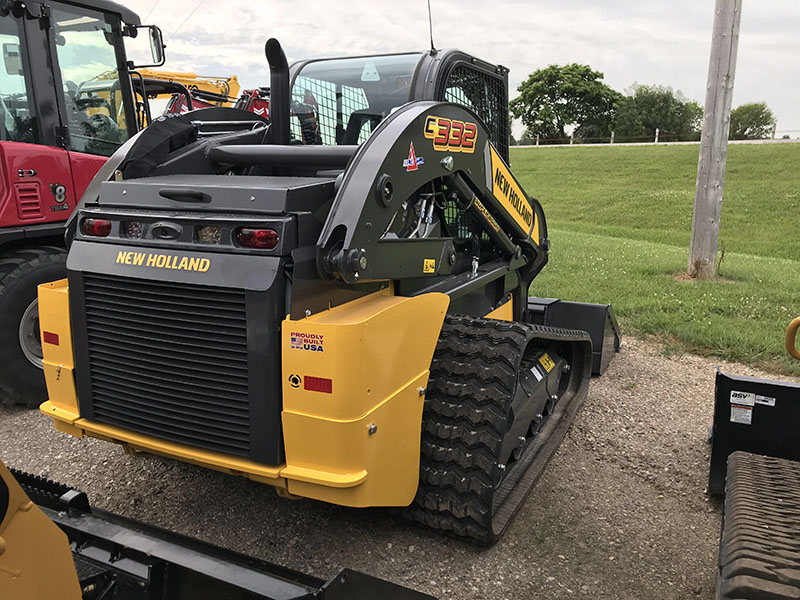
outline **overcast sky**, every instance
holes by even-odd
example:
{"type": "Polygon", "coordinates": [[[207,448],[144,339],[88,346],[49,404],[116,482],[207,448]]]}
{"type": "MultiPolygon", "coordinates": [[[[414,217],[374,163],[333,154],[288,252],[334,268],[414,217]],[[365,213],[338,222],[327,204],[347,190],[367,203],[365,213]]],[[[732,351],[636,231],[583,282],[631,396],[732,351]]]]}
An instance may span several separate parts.
{"type": "MultiPolygon", "coordinates": [[[[488,61],[509,66],[512,99],[520,82],[532,71],[550,64],[582,63],[604,73],[606,83],[622,92],[633,83],[668,85],[700,103],[704,103],[714,6],[714,0],[496,0],[492,2],[473,0],[431,0],[436,47],[457,47],[488,61]]],[[[167,45],[167,69],[186,70],[208,75],[237,74],[244,88],[268,85],[268,70],[262,47],[269,36],[279,38],[290,61],[315,56],[353,55],[427,49],[429,42],[426,0],[304,0],[234,1],[184,0],[132,0],[125,3],[148,22],[161,26],[167,45]]],[[[764,100],[778,117],[778,131],[800,137],[800,0],[744,0],[733,105],[764,100]]]]}

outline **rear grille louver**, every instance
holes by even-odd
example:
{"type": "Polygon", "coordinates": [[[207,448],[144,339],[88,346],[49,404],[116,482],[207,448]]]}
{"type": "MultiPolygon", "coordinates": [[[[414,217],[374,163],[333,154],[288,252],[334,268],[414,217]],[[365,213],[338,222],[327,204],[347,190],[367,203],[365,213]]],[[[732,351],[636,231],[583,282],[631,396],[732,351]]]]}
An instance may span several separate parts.
{"type": "Polygon", "coordinates": [[[15,190],[16,194],[18,215],[21,220],[39,219],[43,217],[40,191],[38,183],[28,183],[24,184],[15,184],[15,190]]]}
{"type": "Polygon", "coordinates": [[[236,455],[248,456],[250,451],[247,327],[244,291],[92,274],[83,274],[92,410],[95,420],[159,438],[236,455]]]}

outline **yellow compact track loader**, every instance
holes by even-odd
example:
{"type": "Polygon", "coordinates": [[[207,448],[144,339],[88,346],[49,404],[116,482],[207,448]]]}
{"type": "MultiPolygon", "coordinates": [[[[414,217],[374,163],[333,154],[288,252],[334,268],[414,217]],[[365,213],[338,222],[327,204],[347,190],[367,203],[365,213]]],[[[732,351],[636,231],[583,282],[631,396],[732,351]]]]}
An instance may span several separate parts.
{"type": "Polygon", "coordinates": [[[289,68],[279,42],[270,39],[265,48],[271,71],[270,124],[245,111],[224,108],[158,120],[115,154],[90,187],[69,227],[68,279],[40,287],[40,311],[49,399],[41,408],[62,432],[117,442],[134,451],[155,453],[271,484],[281,493],[355,507],[403,507],[408,518],[488,545],[498,539],[559,444],[585,398],[592,370],[602,371],[619,345],[619,333],[610,307],[528,298],[530,284],[547,262],[549,242],[542,206],[526,193],[508,166],[507,70],[455,50],[300,62],[289,68]]]}

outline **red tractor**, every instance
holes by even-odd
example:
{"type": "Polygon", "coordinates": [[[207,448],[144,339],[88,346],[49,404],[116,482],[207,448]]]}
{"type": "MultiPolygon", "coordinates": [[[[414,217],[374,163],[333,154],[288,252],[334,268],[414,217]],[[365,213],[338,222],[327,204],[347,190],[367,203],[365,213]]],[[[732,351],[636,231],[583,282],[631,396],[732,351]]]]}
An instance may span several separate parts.
{"type": "Polygon", "coordinates": [[[154,64],[145,66],[160,66],[164,61],[162,37],[157,27],[141,25],[139,17],[126,7],[107,0],[65,0],[46,2],[0,0],[0,44],[4,61],[0,71],[0,400],[36,406],[45,398],[45,382],[41,373],[42,353],[38,322],[37,285],[65,277],[64,223],[94,176],[110,155],[138,131],[146,105],[146,93],[137,98],[135,87],[145,85],[141,78],[131,78],[132,65],[126,57],[124,38],[137,36],[143,28],[149,36],[154,64]]]}

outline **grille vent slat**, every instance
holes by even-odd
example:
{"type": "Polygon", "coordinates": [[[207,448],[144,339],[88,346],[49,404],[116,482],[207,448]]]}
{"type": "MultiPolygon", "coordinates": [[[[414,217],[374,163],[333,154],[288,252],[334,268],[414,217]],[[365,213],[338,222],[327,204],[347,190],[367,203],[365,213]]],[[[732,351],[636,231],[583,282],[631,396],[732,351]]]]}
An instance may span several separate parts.
{"type": "Polygon", "coordinates": [[[41,197],[39,183],[26,183],[24,184],[16,184],[15,187],[18,214],[19,218],[25,220],[43,218],[41,203],[41,197]]]}
{"type": "Polygon", "coordinates": [[[89,369],[94,418],[99,421],[162,439],[232,454],[250,456],[247,328],[244,291],[202,286],[83,273],[86,315],[89,369]]]}

